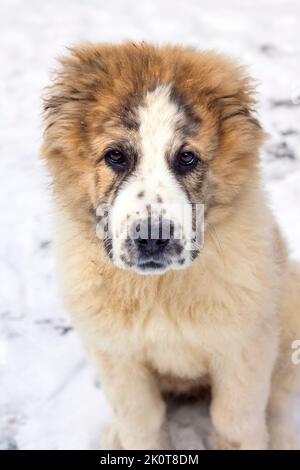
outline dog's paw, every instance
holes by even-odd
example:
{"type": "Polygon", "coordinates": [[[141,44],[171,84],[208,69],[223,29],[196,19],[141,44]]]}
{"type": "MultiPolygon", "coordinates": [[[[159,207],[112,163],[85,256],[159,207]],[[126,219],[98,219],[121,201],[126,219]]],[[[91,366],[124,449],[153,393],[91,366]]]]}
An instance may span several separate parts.
{"type": "Polygon", "coordinates": [[[116,426],[114,424],[110,424],[103,433],[101,437],[101,450],[122,450],[126,449],[134,450],[138,449],[147,450],[169,450],[173,448],[170,441],[168,437],[165,433],[153,442],[149,439],[142,440],[135,437],[130,436],[130,441],[127,435],[126,448],[121,443],[116,426]]]}
{"type": "Polygon", "coordinates": [[[101,448],[104,450],[122,450],[122,448],[118,435],[116,428],[113,424],[110,424],[105,430],[102,435],[101,440],[101,448]]]}
{"type": "Polygon", "coordinates": [[[272,450],[300,450],[300,443],[298,438],[294,430],[294,429],[283,426],[279,426],[272,429],[270,446],[272,450]]]}
{"type": "Polygon", "coordinates": [[[241,444],[237,443],[230,442],[216,432],[214,432],[211,438],[212,444],[212,448],[216,450],[240,450],[240,445],[241,444]]]}

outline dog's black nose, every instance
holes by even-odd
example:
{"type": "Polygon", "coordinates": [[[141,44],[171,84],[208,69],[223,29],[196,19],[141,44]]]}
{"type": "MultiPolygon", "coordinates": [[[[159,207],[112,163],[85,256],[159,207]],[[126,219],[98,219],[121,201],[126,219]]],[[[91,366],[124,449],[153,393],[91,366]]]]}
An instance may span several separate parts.
{"type": "Polygon", "coordinates": [[[140,230],[136,233],[134,238],[134,242],[139,251],[142,256],[149,257],[162,254],[165,249],[169,243],[170,239],[168,228],[166,222],[160,221],[156,224],[151,223],[150,221],[145,220],[138,224],[140,230]]]}
{"type": "Polygon", "coordinates": [[[162,253],[168,244],[169,243],[169,239],[163,239],[159,238],[155,239],[151,238],[137,238],[136,240],[135,238],[135,243],[139,250],[141,254],[150,256],[153,255],[157,255],[162,253]]]}

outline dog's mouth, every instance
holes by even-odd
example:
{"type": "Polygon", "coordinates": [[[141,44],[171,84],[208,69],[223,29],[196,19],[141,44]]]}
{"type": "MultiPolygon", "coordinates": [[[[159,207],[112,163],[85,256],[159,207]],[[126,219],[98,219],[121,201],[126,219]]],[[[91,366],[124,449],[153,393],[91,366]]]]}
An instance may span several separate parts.
{"type": "MultiPolygon", "coordinates": [[[[114,249],[114,244],[113,240],[106,240],[104,247],[111,261],[116,267],[124,269],[132,270],[141,275],[156,275],[163,274],[170,270],[181,270],[189,267],[198,256],[200,252],[200,248],[189,250],[186,249],[175,240],[168,241],[167,245],[165,239],[161,245],[159,239],[154,246],[163,247],[163,251],[160,248],[158,252],[150,253],[149,250],[137,250],[135,245],[132,240],[127,239],[120,248],[114,249]]],[[[141,246],[147,246],[145,241],[141,246]]]]}
{"type": "Polygon", "coordinates": [[[184,252],[180,255],[172,256],[163,255],[165,256],[135,256],[131,257],[129,252],[118,257],[114,255],[111,260],[116,266],[120,268],[132,270],[141,275],[158,275],[163,274],[170,270],[181,270],[189,267],[198,256],[200,251],[191,252],[184,252]]]}
{"type": "Polygon", "coordinates": [[[147,261],[138,263],[135,268],[137,272],[146,273],[160,273],[164,272],[167,268],[167,263],[164,263],[151,260],[152,261],[147,261]]]}

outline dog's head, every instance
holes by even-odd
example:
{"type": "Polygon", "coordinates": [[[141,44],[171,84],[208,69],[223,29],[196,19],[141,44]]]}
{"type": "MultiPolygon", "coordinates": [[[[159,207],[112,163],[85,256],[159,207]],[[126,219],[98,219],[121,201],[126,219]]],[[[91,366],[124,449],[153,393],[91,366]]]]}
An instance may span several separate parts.
{"type": "Polygon", "coordinates": [[[252,85],[242,69],[230,60],[213,53],[201,53],[189,48],[167,46],[161,47],[132,43],[115,46],[106,45],[84,46],[72,50],[69,56],[61,60],[62,65],[45,99],[46,132],[43,153],[47,158],[59,201],[72,212],[73,219],[86,224],[96,232],[108,256],[116,266],[135,270],[141,273],[161,273],[171,268],[177,269],[189,266],[200,252],[205,229],[230,213],[234,203],[243,189],[255,175],[258,148],[264,135],[253,113],[252,85]]]}

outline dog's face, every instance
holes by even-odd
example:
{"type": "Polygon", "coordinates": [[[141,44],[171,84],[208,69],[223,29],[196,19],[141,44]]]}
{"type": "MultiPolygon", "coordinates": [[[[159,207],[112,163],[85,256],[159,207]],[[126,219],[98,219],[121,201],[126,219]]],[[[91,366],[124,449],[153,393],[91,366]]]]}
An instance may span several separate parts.
{"type": "Polygon", "coordinates": [[[188,116],[171,95],[172,91],[169,85],[159,85],[145,93],[136,105],[131,108],[131,122],[127,123],[122,118],[118,124],[113,124],[112,132],[116,135],[103,134],[106,144],[98,163],[99,180],[108,171],[109,189],[100,195],[100,200],[108,202],[108,206],[100,204],[98,210],[100,238],[105,239],[105,246],[114,264],[120,267],[131,268],[141,273],[160,273],[171,268],[177,269],[187,267],[198,253],[201,243],[201,192],[192,199],[193,181],[198,185],[205,171],[205,163],[201,161],[198,148],[191,141],[201,124],[197,116],[188,116]],[[199,200],[199,208],[195,203],[199,200]],[[108,229],[107,233],[101,229],[108,229]]]}
{"type": "Polygon", "coordinates": [[[204,231],[223,217],[229,214],[235,200],[254,174],[257,149],[262,139],[262,132],[252,113],[249,81],[235,65],[219,56],[211,54],[201,54],[189,49],[128,44],[121,46],[95,46],[75,50],[70,58],[63,59],[63,65],[46,101],[46,125],[44,153],[48,160],[58,198],[72,212],[72,217],[94,229],[109,258],[116,266],[147,274],[162,273],[169,269],[181,269],[189,266],[201,251],[204,231]]]}

